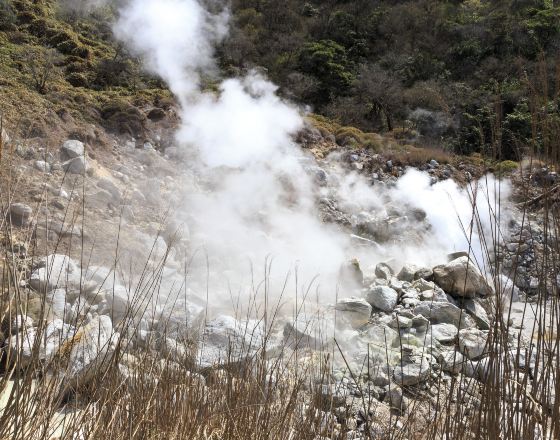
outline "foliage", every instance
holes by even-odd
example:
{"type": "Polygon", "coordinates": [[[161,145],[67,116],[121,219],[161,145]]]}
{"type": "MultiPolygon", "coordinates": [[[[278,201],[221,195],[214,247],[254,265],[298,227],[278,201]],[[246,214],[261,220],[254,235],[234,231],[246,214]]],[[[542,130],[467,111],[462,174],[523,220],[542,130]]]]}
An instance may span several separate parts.
{"type": "Polygon", "coordinates": [[[354,78],[352,73],[349,69],[347,63],[347,54],[345,48],[331,40],[323,40],[305,44],[299,54],[299,70],[304,73],[313,75],[318,79],[320,86],[316,93],[310,97],[313,102],[319,104],[329,101],[334,95],[340,94],[349,89],[354,78]]]}

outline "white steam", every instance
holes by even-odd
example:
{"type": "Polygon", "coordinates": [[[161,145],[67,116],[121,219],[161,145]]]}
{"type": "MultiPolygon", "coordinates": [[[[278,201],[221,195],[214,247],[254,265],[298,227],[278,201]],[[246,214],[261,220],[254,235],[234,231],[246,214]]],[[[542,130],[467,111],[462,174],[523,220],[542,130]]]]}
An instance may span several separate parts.
{"type": "Polygon", "coordinates": [[[200,72],[208,72],[214,66],[213,47],[226,35],[228,15],[226,10],[218,15],[211,15],[197,0],[132,0],[121,9],[119,18],[114,28],[115,36],[127,44],[133,52],[143,57],[146,67],[153,73],[158,75],[164,80],[182,103],[198,89],[200,72]]]}
{"type": "MultiPolygon", "coordinates": [[[[320,274],[322,289],[334,293],[339,267],[347,258],[360,257],[364,267],[389,258],[428,265],[443,261],[447,252],[469,249],[467,239],[458,219],[468,228],[472,217],[472,205],[468,193],[451,181],[431,185],[427,174],[411,170],[392,188],[380,189],[366,181],[364,177],[345,171],[334,161],[325,163],[331,184],[325,188],[318,188],[307,168],[316,166],[312,158],[305,156],[291,138],[304,126],[299,109],[277,97],[275,86],[260,75],[253,73],[243,77],[222,81],[218,93],[202,92],[200,77],[214,69],[213,46],[226,36],[228,14],[226,10],[217,15],[210,14],[200,1],[192,0],[132,0],[122,7],[115,28],[115,35],[143,58],[147,69],[163,78],[177,97],[182,107],[182,126],[177,135],[177,143],[190,153],[189,168],[201,179],[200,189],[185,188],[182,206],[175,207],[177,220],[187,223],[191,232],[190,249],[203,257],[192,276],[202,284],[206,277],[205,257],[210,259],[211,302],[216,302],[220,295],[228,295],[227,289],[239,290],[251,279],[250,266],[261,267],[267,258],[273,259],[274,271],[280,279],[297,268],[303,285],[320,274]],[[337,199],[340,208],[357,221],[362,218],[384,218],[389,214],[388,203],[401,212],[422,209],[431,228],[427,231],[417,219],[403,216],[392,233],[395,237],[381,247],[371,246],[357,247],[349,233],[336,226],[323,223],[318,215],[317,200],[322,197],[337,199]],[[411,232],[417,232],[417,240],[398,239],[411,232]]],[[[487,212],[480,215],[486,229],[491,230],[491,220],[487,212]]],[[[479,197],[481,211],[487,210],[488,202],[479,197]]],[[[480,257],[482,251],[478,247],[474,252],[480,257]]],[[[325,295],[327,302],[334,297],[325,295]]]]}

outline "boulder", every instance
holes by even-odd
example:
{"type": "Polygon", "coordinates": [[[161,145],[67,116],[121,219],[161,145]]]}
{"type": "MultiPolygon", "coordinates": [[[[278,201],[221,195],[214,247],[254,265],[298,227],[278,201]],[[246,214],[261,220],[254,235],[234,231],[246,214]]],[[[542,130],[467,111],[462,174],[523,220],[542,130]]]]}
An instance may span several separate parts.
{"type": "Polygon", "coordinates": [[[351,297],[353,298],[345,298],[338,301],[335,307],[338,312],[338,316],[342,318],[342,320],[346,321],[354,328],[358,328],[366,324],[369,320],[372,311],[372,307],[368,302],[363,299],[351,297]]]}
{"type": "Polygon", "coordinates": [[[77,157],[64,162],[62,165],[63,170],[70,174],[74,174],[85,175],[88,169],[87,161],[85,157],[77,157]]]}
{"type": "Polygon", "coordinates": [[[42,258],[39,263],[38,268],[32,272],[29,282],[31,287],[35,290],[41,292],[48,292],[58,287],[75,287],[80,285],[81,275],[80,269],[74,261],[67,256],[62,254],[51,254],[46,257],[42,258]]]}
{"type": "Polygon", "coordinates": [[[21,203],[15,203],[10,205],[9,217],[13,225],[23,227],[27,226],[31,223],[33,211],[31,207],[25,204],[21,203]]]}
{"type": "Polygon", "coordinates": [[[407,329],[412,327],[412,319],[402,315],[398,314],[397,314],[393,320],[389,323],[389,327],[394,328],[392,329],[398,330],[407,329]]]}
{"type": "Polygon", "coordinates": [[[0,134],[0,140],[4,147],[5,146],[9,144],[11,140],[10,137],[6,131],[6,130],[2,128],[0,134]]]}
{"type": "Polygon", "coordinates": [[[459,347],[461,352],[471,360],[475,360],[481,358],[485,352],[488,332],[476,329],[463,329],[459,331],[459,347]]]}
{"type": "Polygon", "coordinates": [[[442,323],[438,324],[431,325],[431,334],[434,339],[441,343],[446,343],[453,342],[457,337],[459,330],[455,325],[447,323],[442,323]]]}
{"type": "Polygon", "coordinates": [[[417,265],[408,264],[403,266],[400,272],[398,273],[397,278],[402,281],[412,282],[415,280],[415,276],[416,272],[420,269],[417,265]]]}
{"type": "Polygon", "coordinates": [[[468,328],[476,326],[474,321],[467,313],[451,303],[441,302],[423,302],[414,308],[414,313],[421,315],[430,320],[431,324],[436,324],[445,323],[452,324],[459,328],[468,328]]]}
{"type": "Polygon", "coordinates": [[[340,279],[343,285],[348,284],[352,287],[362,287],[364,278],[363,273],[360,267],[359,261],[356,259],[352,259],[341,266],[340,273],[340,279]]]}
{"type": "MultiPolygon", "coordinates": [[[[502,294],[502,301],[504,301],[506,307],[509,307],[509,302],[520,302],[520,291],[519,289],[510,278],[505,275],[501,274],[498,279],[500,287],[500,290],[502,294]]],[[[560,274],[557,276],[560,277],[560,274]]]]}
{"type": "Polygon", "coordinates": [[[375,270],[375,276],[378,278],[386,280],[390,280],[394,273],[390,266],[386,263],[380,263],[376,265],[375,270]]]}
{"type": "Polygon", "coordinates": [[[390,386],[388,391],[383,400],[383,402],[388,404],[391,408],[401,412],[405,412],[407,405],[406,399],[403,395],[402,388],[394,384],[390,386]]]}
{"type": "Polygon", "coordinates": [[[433,269],[434,281],[446,292],[452,295],[460,297],[474,298],[477,294],[486,295],[490,293],[490,288],[484,277],[468,257],[463,256],[451,261],[448,264],[437,266],[433,269]]]}
{"type": "Polygon", "coordinates": [[[72,159],[82,157],[84,156],[85,150],[84,144],[78,140],[68,140],[63,143],[61,150],[61,154],[64,159],[72,159]]]}
{"type": "Polygon", "coordinates": [[[12,320],[11,327],[12,332],[15,333],[29,329],[33,327],[34,322],[32,318],[26,315],[17,314],[12,320]]]}
{"type": "Polygon", "coordinates": [[[479,328],[483,330],[490,330],[490,320],[486,311],[484,307],[480,303],[477,299],[464,299],[460,304],[469,314],[474,320],[479,328]]]}
{"type": "Polygon", "coordinates": [[[387,286],[373,286],[369,288],[366,294],[366,301],[374,307],[385,312],[390,312],[394,309],[397,304],[398,298],[398,293],[393,289],[387,286]]]}
{"type": "Polygon", "coordinates": [[[114,203],[120,203],[120,202],[122,198],[121,196],[121,192],[116,184],[111,180],[107,178],[102,178],[97,182],[97,186],[102,189],[110,193],[112,195],[114,203]]]}
{"type": "Polygon", "coordinates": [[[452,374],[457,374],[464,370],[464,365],[466,361],[463,355],[460,352],[453,350],[441,352],[438,359],[443,371],[452,374]]]}
{"type": "Polygon", "coordinates": [[[99,374],[101,369],[110,363],[118,338],[118,334],[114,333],[111,319],[107,316],[102,315],[94,318],[82,327],[78,329],[74,336],[68,339],[61,344],[58,354],[62,359],[66,360],[66,367],[61,373],[65,375],[67,385],[74,388],[79,388],[91,382],[99,374]]]}
{"type": "Polygon", "coordinates": [[[233,317],[225,315],[220,315],[208,323],[204,329],[199,345],[197,359],[201,367],[205,368],[228,364],[235,364],[245,361],[256,354],[263,347],[264,333],[261,320],[238,320],[233,317]]]}
{"type": "Polygon", "coordinates": [[[36,327],[22,329],[20,333],[11,336],[6,342],[6,346],[11,347],[12,353],[9,362],[16,363],[20,368],[24,368],[33,361],[48,361],[54,356],[62,341],[66,339],[73,334],[73,330],[71,326],[65,324],[59,319],[55,319],[44,327],[41,333],[36,327]],[[40,337],[40,341],[36,340],[40,337]]]}
{"type": "Polygon", "coordinates": [[[397,384],[401,386],[410,386],[420,384],[428,379],[431,371],[429,362],[424,357],[417,363],[410,363],[396,366],[394,370],[394,379],[397,384]]]}
{"type": "Polygon", "coordinates": [[[417,280],[423,280],[430,281],[433,277],[433,270],[429,268],[425,267],[422,267],[417,270],[414,275],[414,279],[417,280]]]}

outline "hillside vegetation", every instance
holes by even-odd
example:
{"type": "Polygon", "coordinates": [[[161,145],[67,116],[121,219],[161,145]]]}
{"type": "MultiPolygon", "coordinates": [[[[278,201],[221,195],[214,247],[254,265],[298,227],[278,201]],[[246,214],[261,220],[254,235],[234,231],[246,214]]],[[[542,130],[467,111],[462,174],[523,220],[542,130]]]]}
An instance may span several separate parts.
{"type": "Polygon", "coordinates": [[[47,0],[38,1],[24,0],[0,0],[0,111],[15,131],[26,137],[44,137],[61,125],[71,127],[77,130],[73,135],[84,140],[93,141],[87,133],[88,124],[100,124],[106,128],[119,134],[141,135],[147,117],[138,109],[147,104],[165,107],[172,104],[169,93],[160,82],[141,72],[139,61],[133,58],[113,40],[110,19],[113,13],[110,7],[98,10],[86,15],[80,15],[64,6],[62,2],[47,0]]]}
{"type": "Polygon", "coordinates": [[[531,137],[531,114],[537,112],[553,114],[557,122],[556,56],[560,45],[560,8],[549,0],[461,1],[417,0],[413,1],[339,0],[287,0],[282,2],[261,0],[233,0],[236,28],[222,49],[223,67],[237,69],[249,65],[264,65],[273,80],[281,85],[285,94],[303,103],[312,104],[318,112],[367,131],[385,131],[401,126],[418,130],[427,143],[444,145],[462,153],[500,151],[507,159],[518,156],[531,137]],[[541,101],[534,100],[535,90],[544,91],[541,101]]]}
{"type": "MultiPolygon", "coordinates": [[[[551,1],[524,0],[488,1],[375,1],[353,0],[306,1],[232,0],[231,5],[233,14],[230,35],[217,50],[223,75],[236,75],[254,67],[265,68],[271,79],[281,86],[280,93],[345,126],[355,126],[366,132],[403,131],[418,144],[445,148],[463,154],[479,152],[505,159],[518,159],[525,151],[536,128],[531,123],[536,113],[555,125],[559,123],[556,78],[556,57],[560,44],[560,8],[551,1]]],[[[110,5],[83,14],[67,6],[71,3],[48,0],[0,0],[0,108],[7,119],[28,137],[43,136],[47,128],[67,123],[70,115],[80,123],[100,123],[111,131],[137,135],[142,131],[146,116],[141,110],[145,105],[164,107],[171,105],[170,95],[161,82],[142,71],[139,61],[113,39],[110,23],[116,9],[110,5]]],[[[540,149],[547,141],[540,139],[540,149]]]]}

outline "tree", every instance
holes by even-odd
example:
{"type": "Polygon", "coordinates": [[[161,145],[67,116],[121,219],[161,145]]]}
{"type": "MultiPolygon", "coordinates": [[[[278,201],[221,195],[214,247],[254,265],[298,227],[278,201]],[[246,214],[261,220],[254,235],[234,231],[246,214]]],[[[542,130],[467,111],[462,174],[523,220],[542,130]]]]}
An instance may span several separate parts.
{"type": "Polygon", "coordinates": [[[311,98],[314,104],[319,105],[323,105],[331,101],[334,96],[344,94],[351,86],[354,79],[354,75],[344,47],[331,40],[322,40],[316,42],[306,43],[301,50],[299,56],[299,71],[316,77],[319,82],[319,86],[317,92],[311,98]]]}
{"type": "Polygon", "coordinates": [[[35,88],[39,93],[44,94],[47,92],[48,85],[56,73],[57,67],[62,60],[62,56],[55,48],[37,48],[28,49],[23,56],[23,67],[30,75],[35,88]]]}

